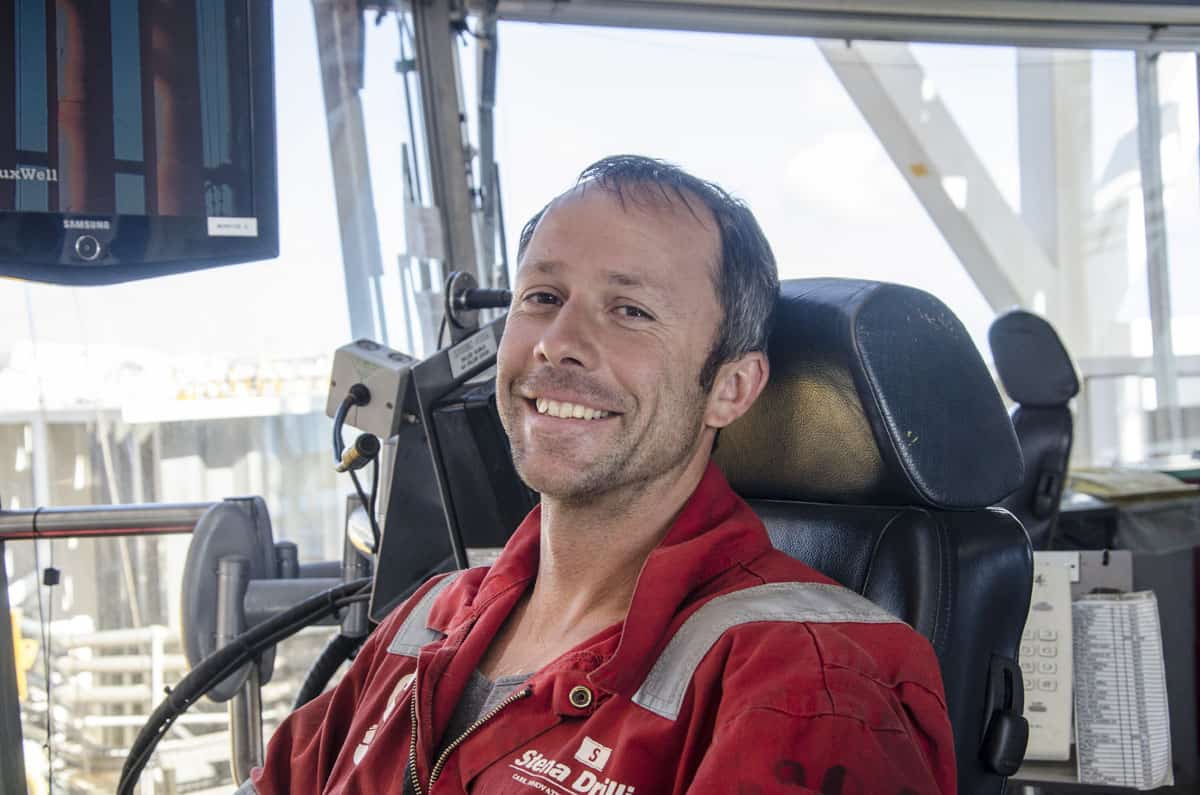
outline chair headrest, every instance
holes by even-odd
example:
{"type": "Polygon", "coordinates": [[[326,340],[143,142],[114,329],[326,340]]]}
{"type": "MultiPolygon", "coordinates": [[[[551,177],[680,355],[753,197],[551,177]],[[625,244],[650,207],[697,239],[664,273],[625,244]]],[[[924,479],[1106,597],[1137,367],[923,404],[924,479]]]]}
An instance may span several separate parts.
{"type": "Polygon", "coordinates": [[[994,504],[1018,486],[1024,473],[1020,449],[1005,407],[984,363],[962,324],[941,301],[917,289],[888,283],[826,278],[783,281],[776,325],[769,344],[770,380],[763,394],[746,415],[721,432],[716,459],[742,497],[855,504],[914,505],[945,509],[972,509],[994,504]]]}
{"type": "Polygon", "coordinates": [[[989,330],[989,342],[1001,383],[1011,399],[1022,405],[1036,407],[1063,406],[1079,392],[1079,383],[1070,357],[1054,328],[1044,318],[1020,309],[1010,311],[995,320],[989,330]]]}

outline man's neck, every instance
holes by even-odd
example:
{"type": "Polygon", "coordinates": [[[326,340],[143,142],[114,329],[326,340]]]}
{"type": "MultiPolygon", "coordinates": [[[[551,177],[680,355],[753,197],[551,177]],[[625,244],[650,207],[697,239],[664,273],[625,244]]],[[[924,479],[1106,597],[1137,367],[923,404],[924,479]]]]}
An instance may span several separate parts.
{"type": "Polygon", "coordinates": [[[478,666],[488,678],[534,671],[607,627],[625,619],[643,563],[665,535],[705,473],[709,456],[699,456],[655,482],[636,489],[627,489],[584,504],[542,497],[538,572],[533,587],[520,600],[478,666]]]}
{"type": "Polygon", "coordinates": [[[526,618],[548,631],[582,624],[603,626],[623,620],[644,562],[660,542],[699,483],[708,464],[708,456],[697,456],[681,469],[666,474],[655,483],[643,485],[634,492],[623,490],[583,504],[544,498],[541,511],[540,550],[537,578],[527,603],[526,618]]]}

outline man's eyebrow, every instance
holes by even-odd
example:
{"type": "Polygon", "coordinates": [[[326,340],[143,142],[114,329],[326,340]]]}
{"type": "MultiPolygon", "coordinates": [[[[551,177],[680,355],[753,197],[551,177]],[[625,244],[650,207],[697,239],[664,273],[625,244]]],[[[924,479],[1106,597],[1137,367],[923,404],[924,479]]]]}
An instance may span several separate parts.
{"type": "Polygon", "coordinates": [[[648,283],[639,275],[627,272],[613,271],[607,272],[607,280],[609,284],[624,287],[654,287],[648,283]]]}
{"type": "MultiPolygon", "coordinates": [[[[621,288],[646,290],[662,298],[670,300],[671,291],[657,281],[647,278],[641,274],[634,271],[622,270],[608,270],[603,275],[610,286],[621,288]]],[[[521,267],[522,271],[530,271],[547,276],[555,276],[563,271],[565,265],[562,261],[550,259],[531,262],[527,263],[521,267]]]]}
{"type": "Polygon", "coordinates": [[[608,284],[612,287],[639,292],[651,301],[656,312],[666,312],[673,315],[679,310],[674,292],[658,281],[635,272],[609,270],[606,275],[608,284]]]}
{"type": "MultiPolygon", "coordinates": [[[[643,288],[654,290],[661,290],[662,288],[658,283],[648,280],[638,273],[627,271],[608,270],[605,274],[608,284],[620,287],[643,288]]],[[[526,264],[524,268],[548,275],[553,275],[561,271],[563,263],[556,260],[540,260],[526,264]]]]}

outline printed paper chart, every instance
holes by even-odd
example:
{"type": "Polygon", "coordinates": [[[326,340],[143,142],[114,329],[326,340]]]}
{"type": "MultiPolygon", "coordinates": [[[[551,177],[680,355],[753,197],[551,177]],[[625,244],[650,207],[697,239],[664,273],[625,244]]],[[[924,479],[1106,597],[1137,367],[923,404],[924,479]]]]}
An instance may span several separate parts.
{"type": "Polygon", "coordinates": [[[1152,592],[1146,591],[1115,595],[1088,595],[1073,604],[1076,738],[1079,782],[1102,784],[1148,789],[1173,783],[1167,697],[1157,602],[1152,592]]]}

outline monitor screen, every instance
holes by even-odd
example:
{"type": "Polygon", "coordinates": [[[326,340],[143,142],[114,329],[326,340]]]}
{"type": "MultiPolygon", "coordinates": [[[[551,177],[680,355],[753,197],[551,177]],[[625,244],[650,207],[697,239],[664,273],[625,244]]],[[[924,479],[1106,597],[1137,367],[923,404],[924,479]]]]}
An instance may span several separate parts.
{"type": "Polygon", "coordinates": [[[67,283],[106,283],[278,255],[271,16],[270,0],[0,0],[0,275],[67,283]]]}

